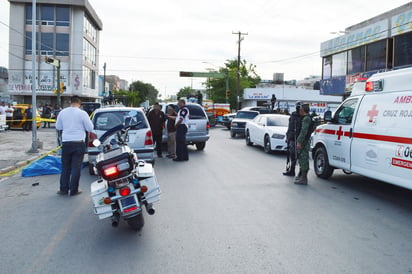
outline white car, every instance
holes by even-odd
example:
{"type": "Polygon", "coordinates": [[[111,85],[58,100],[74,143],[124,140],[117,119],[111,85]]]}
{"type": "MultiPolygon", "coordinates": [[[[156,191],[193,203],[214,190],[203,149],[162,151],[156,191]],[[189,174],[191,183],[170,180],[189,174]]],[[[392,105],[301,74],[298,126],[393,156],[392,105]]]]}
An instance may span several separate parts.
{"type": "Polygon", "coordinates": [[[270,153],[273,151],[287,151],[286,134],[288,127],[289,119],[289,115],[277,114],[260,114],[252,120],[247,122],[245,129],[246,140],[246,144],[250,146],[251,145],[255,144],[263,147],[265,152],[270,153]]]}
{"type": "MultiPolygon", "coordinates": [[[[101,137],[105,132],[114,127],[123,124],[126,118],[132,110],[136,112],[135,118],[138,124],[129,130],[127,143],[134,151],[137,155],[139,159],[147,162],[154,163],[154,147],[151,129],[145,114],[140,108],[122,107],[108,107],[106,108],[98,108],[92,113],[91,118],[94,127],[93,131],[89,134],[88,149],[89,168],[90,174],[93,174],[93,164],[100,150],[92,144],[93,140],[101,137]]],[[[110,142],[110,137],[106,142],[106,143],[110,142]]]]}

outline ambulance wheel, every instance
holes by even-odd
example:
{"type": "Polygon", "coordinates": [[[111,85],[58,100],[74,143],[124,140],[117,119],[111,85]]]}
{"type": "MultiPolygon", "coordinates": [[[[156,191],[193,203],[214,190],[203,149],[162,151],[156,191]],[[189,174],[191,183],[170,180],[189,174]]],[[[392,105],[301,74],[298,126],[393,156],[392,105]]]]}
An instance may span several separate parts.
{"type": "Polygon", "coordinates": [[[144,218],[142,213],[140,213],[140,214],[127,220],[128,225],[133,229],[133,230],[138,231],[142,229],[144,225],[144,218]]]}
{"type": "Polygon", "coordinates": [[[250,146],[254,145],[253,144],[250,139],[250,134],[248,129],[246,132],[245,141],[246,141],[246,145],[250,146]]]}
{"type": "Polygon", "coordinates": [[[318,147],[315,152],[314,163],[314,170],[317,176],[324,179],[328,179],[333,173],[333,168],[329,165],[327,153],[324,147],[318,147]]]}

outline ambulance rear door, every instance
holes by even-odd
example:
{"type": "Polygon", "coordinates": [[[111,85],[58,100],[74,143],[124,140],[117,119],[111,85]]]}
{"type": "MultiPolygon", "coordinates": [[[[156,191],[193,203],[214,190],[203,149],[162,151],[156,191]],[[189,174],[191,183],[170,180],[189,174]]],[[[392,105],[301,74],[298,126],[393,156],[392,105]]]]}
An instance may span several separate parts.
{"type": "Polygon", "coordinates": [[[412,189],[411,171],[412,169],[412,91],[386,92],[382,92],[365,95],[359,108],[358,113],[357,120],[354,126],[351,154],[352,164],[352,171],[366,176],[411,189],[412,189]]]}
{"type": "Polygon", "coordinates": [[[352,130],[356,115],[358,105],[362,97],[356,97],[347,99],[336,111],[330,123],[324,128],[325,138],[327,143],[329,164],[334,167],[343,169],[350,170],[351,166],[351,154],[352,130]]]}

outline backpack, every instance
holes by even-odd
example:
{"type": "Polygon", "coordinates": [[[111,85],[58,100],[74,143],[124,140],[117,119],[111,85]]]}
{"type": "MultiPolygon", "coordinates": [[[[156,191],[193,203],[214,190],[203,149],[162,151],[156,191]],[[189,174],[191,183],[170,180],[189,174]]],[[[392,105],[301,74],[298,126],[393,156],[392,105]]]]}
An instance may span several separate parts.
{"type": "Polygon", "coordinates": [[[321,124],[321,118],[318,116],[314,117],[309,117],[311,118],[311,122],[309,127],[308,129],[307,136],[307,140],[309,140],[311,136],[312,133],[316,130],[317,126],[321,124]]]}

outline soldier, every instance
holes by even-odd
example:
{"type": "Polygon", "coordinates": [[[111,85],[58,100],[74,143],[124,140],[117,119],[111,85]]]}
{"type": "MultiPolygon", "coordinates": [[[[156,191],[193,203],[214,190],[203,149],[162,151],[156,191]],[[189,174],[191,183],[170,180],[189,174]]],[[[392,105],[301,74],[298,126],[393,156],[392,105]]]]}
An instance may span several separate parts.
{"type": "Polygon", "coordinates": [[[284,176],[295,176],[295,168],[297,160],[296,145],[296,139],[299,134],[301,126],[301,119],[300,112],[301,102],[297,102],[296,105],[296,111],[292,112],[292,113],[289,118],[289,120],[288,129],[286,133],[286,141],[288,148],[288,159],[287,168],[286,172],[282,172],[284,176]],[[289,160],[290,162],[290,167],[289,164],[289,160]]]}
{"type": "Polygon", "coordinates": [[[311,125],[311,119],[309,115],[309,104],[302,104],[300,111],[300,115],[302,118],[302,123],[300,132],[297,138],[296,148],[298,151],[298,159],[300,168],[299,175],[295,179],[294,184],[307,185],[307,175],[309,168],[309,145],[310,147],[309,140],[310,136],[308,132],[311,125]]]}

